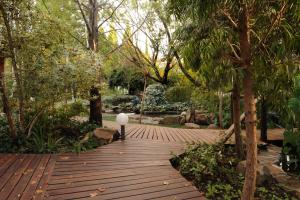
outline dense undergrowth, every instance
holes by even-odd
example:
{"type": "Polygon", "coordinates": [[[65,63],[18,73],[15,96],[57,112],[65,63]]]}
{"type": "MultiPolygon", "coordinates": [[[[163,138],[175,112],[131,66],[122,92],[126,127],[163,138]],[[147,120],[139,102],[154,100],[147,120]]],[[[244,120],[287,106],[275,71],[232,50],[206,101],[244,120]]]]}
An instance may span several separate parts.
{"type": "MultiPolygon", "coordinates": [[[[83,114],[87,111],[81,103],[73,103],[73,104],[61,106],[58,108],[54,108],[46,110],[39,116],[37,121],[30,132],[27,129],[25,133],[18,131],[18,135],[16,138],[12,138],[9,134],[8,125],[5,117],[0,117],[0,153],[48,153],[71,152],[80,152],[95,148],[102,145],[102,142],[91,137],[86,142],[82,140],[86,134],[94,130],[98,125],[86,122],[80,122],[72,119],[73,116],[83,114]]],[[[27,116],[28,119],[33,119],[34,113],[32,113],[27,116]]]]}
{"type": "MultiPolygon", "coordinates": [[[[186,177],[188,180],[192,180],[197,188],[205,193],[206,198],[216,200],[236,200],[240,199],[244,180],[244,176],[236,171],[236,167],[239,161],[236,157],[233,147],[218,145],[201,144],[201,145],[191,147],[183,154],[179,156],[175,156],[172,160],[172,164],[177,168],[178,168],[182,175],[186,177]]],[[[264,200],[296,200],[296,198],[285,192],[285,191],[275,184],[270,183],[262,187],[257,187],[255,195],[257,199],[264,200]]]]}

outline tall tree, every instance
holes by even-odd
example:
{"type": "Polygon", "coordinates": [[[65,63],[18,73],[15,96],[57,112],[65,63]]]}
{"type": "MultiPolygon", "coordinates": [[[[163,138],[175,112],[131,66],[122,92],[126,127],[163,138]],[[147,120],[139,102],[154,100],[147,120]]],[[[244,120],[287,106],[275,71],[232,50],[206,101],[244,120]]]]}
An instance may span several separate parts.
{"type": "Polygon", "coordinates": [[[16,51],[13,33],[12,23],[19,23],[15,20],[18,19],[17,14],[19,8],[17,7],[16,2],[14,2],[0,1],[0,11],[2,16],[6,31],[6,34],[7,44],[11,60],[12,60],[12,65],[16,81],[18,98],[19,102],[19,122],[21,131],[24,132],[25,130],[25,122],[24,99],[24,95],[20,70],[17,64],[16,51]]]}
{"type": "Polygon", "coordinates": [[[12,137],[15,138],[17,137],[17,134],[16,129],[12,115],[11,107],[10,107],[6,91],[5,82],[4,69],[5,59],[2,54],[1,56],[0,54],[0,91],[3,104],[3,109],[7,119],[9,127],[9,131],[12,137]]]}
{"type": "MultiPolygon", "coordinates": [[[[270,63],[269,60],[274,65],[285,60],[290,56],[295,54],[295,45],[289,43],[295,40],[299,31],[299,6],[298,2],[294,0],[262,1],[239,0],[225,1],[216,1],[196,0],[189,1],[169,0],[171,12],[175,13],[176,17],[184,22],[183,26],[189,28],[190,32],[189,37],[196,38],[192,35],[201,35],[202,41],[214,39],[222,37],[224,42],[223,48],[214,48],[219,50],[217,52],[200,50],[201,54],[211,54],[217,58],[222,56],[242,70],[243,74],[244,109],[246,117],[245,122],[246,126],[247,144],[246,172],[242,196],[243,200],[254,198],[257,162],[256,117],[255,92],[254,87],[256,70],[262,67],[267,67],[266,63],[270,63]],[[276,51],[267,41],[275,38],[281,42],[276,44],[277,48],[284,49],[284,53],[276,51]],[[211,38],[212,33],[217,37],[211,38]],[[187,27],[186,22],[191,22],[187,27]]],[[[204,60],[198,59],[199,64],[204,60]]]]}
{"type": "MultiPolygon", "coordinates": [[[[107,2],[105,3],[99,4],[97,0],[88,0],[87,5],[79,1],[81,0],[75,0],[82,15],[86,28],[87,33],[88,49],[95,55],[97,54],[99,47],[99,41],[98,43],[99,35],[99,28],[106,22],[113,17],[117,9],[121,6],[124,1],[119,2],[117,6],[110,5],[111,12],[110,12],[108,17],[104,18],[100,23],[99,17],[100,8],[103,8],[107,2]]],[[[101,93],[95,85],[91,87],[90,92],[91,99],[90,100],[90,115],[89,120],[101,126],[102,126],[102,110],[101,93]]],[[[99,75],[99,85],[101,85],[101,75],[99,75]]],[[[96,65],[96,58],[94,58],[94,62],[96,65]]],[[[105,11],[102,9],[103,13],[105,11]]],[[[102,16],[104,16],[102,12],[102,16]]]]}

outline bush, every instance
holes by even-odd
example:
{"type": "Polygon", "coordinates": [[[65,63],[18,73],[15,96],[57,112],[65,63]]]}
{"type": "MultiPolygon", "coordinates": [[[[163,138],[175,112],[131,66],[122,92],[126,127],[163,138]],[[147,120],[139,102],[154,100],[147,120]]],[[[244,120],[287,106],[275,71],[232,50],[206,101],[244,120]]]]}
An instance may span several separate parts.
{"type": "Polygon", "coordinates": [[[145,107],[152,109],[158,106],[166,105],[167,103],[166,97],[165,94],[165,89],[163,85],[159,84],[152,84],[147,87],[145,93],[145,107]]]}
{"type": "Polygon", "coordinates": [[[179,86],[175,86],[168,89],[167,88],[166,94],[166,98],[168,102],[190,102],[191,100],[192,91],[190,87],[179,86]]]}
{"type": "MultiPolygon", "coordinates": [[[[12,138],[9,134],[8,125],[4,117],[0,117],[0,153],[49,153],[70,152],[74,152],[83,151],[94,148],[101,145],[98,141],[92,138],[86,143],[82,143],[80,142],[86,133],[90,132],[98,126],[87,122],[83,123],[76,121],[70,119],[69,117],[75,113],[77,114],[82,109],[77,106],[72,105],[65,109],[61,108],[57,110],[56,109],[50,110],[45,111],[39,118],[32,130],[31,135],[28,139],[26,135],[19,132],[17,138],[12,138]],[[71,111],[65,113],[64,110],[71,111]]],[[[32,118],[33,114],[31,116],[27,116],[27,118],[32,118]]]]}
{"type": "Polygon", "coordinates": [[[294,93],[293,97],[289,100],[288,106],[291,112],[291,116],[289,118],[289,122],[288,126],[289,128],[285,131],[284,135],[283,146],[283,158],[288,155],[290,158],[288,162],[284,158],[283,160],[283,166],[285,170],[293,171],[297,171],[300,172],[300,118],[300,76],[298,76],[297,79],[294,93]],[[297,130],[294,129],[294,126],[296,126],[297,130]]]}
{"type": "MultiPolygon", "coordinates": [[[[215,144],[213,145],[206,144],[196,145],[192,145],[182,156],[176,156],[173,160],[173,164],[178,167],[181,173],[188,179],[193,181],[200,191],[203,191],[208,199],[219,200],[236,200],[240,199],[243,185],[244,177],[236,171],[236,167],[239,161],[236,157],[233,147],[215,144]]],[[[264,187],[258,187],[255,196],[262,200],[267,200],[271,199],[278,200],[284,199],[287,200],[294,200],[296,199],[287,194],[279,187],[273,184],[271,184],[264,187]]]]}
{"type": "MultiPolygon", "coordinates": [[[[217,116],[219,115],[219,96],[214,93],[210,92],[208,93],[202,93],[200,96],[197,92],[195,95],[194,93],[192,99],[195,105],[201,109],[207,111],[208,113],[212,113],[216,116],[217,116]]],[[[230,95],[227,95],[223,97],[223,124],[224,128],[229,128],[229,127],[231,124],[231,99],[230,95]]],[[[218,125],[219,123],[219,119],[220,118],[216,117],[215,120],[214,124],[218,125]]]]}
{"type": "Polygon", "coordinates": [[[117,106],[121,104],[131,103],[133,100],[138,99],[138,97],[134,95],[120,95],[116,96],[107,96],[103,97],[103,103],[110,106],[112,105],[113,106],[117,106]]]}

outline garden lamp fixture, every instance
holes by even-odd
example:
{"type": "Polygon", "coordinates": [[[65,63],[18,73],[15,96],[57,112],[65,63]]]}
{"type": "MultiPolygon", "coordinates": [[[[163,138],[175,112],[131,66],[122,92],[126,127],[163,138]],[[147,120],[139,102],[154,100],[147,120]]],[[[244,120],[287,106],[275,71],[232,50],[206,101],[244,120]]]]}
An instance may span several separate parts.
{"type": "Polygon", "coordinates": [[[121,134],[120,136],[121,140],[125,140],[125,126],[128,122],[128,120],[129,120],[127,115],[123,113],[119,113],[121,114],[118,114],[116,118],[116,122],[121,126],[121,134]]]}

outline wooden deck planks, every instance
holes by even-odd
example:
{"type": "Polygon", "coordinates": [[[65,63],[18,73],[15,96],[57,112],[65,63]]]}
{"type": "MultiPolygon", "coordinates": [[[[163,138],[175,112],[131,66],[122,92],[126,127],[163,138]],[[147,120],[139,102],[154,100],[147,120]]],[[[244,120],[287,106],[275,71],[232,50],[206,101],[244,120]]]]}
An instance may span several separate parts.
{"type": "MultiPolygon", "coordinates": [[[[6,200],[21,199],[21,200],[44,199],[58,200],[75,199],[97,199],[101,200],[110,199],[134,200],[147,199],[204,199],[202,194],[189,182],[182,177],[171,165],[169,161],[171,157],[170,151],[178,154],[182,152],[187,143],[201,142],[210,143],[216,142],[220,137],[219,130],[197,129],[177,129],[157,126],[129,124],[126,128],[126,141],[118,141],[86,153],[77,154],[69,153],[58,155],[36,155],[0,154],[0,200],[6,200]]],[[[282,134],[282,130],[274,130],[269,137],[272,139],[280,139],[282,134]]],[[[110,122],[107,126],[117,127],[115,123],[110,122]]]]}
{"type": "MultiPolygon", "coordinates": [[[[23,200],[42,199],[60,200],[73,199],[97,199],[101,200],[108,199],[136,200],[145,199],[205,199],[201,193],[178,173],[171,165],[169,161],[171,157],[170,151],[178,154],[182,152],[187,143],[201,142],[204,143],[215,143],[220,137],[219,130],[199,129],[177,129],[157,126],[129,124],[126,128],[126,141],[118,141],[113,143],[85,153],[77,154],[69,153],[58,155],[34,155],[0,154],[0,199],[7,200],[19,199],[23,200]]],[[[269,140],[278,140],[282,139],[282,129],[269,130],[269,140]]],[[[117,128],[115,123],[110,122],[107,126],[117,128]]]]}
{"type": "Polygon", "coordinates": [[[145,140],[137,140],[135,139],[123,141],[118,141],[112,144],[100,148],[93,152],[86,153],[91,163],[87,163],[83,164],[81,158],[86,157],[84,153],[80,155],[66,155],[62,155],[57,159],[55,168],[48,187],[47,192],[50,200],[57,199],[126,199],[128,198],[133,199],[156,198],[160,195],[165,196],[180,194],[187,191],[195,191],[192,185],[181,176],[170,164],[169,159],[172,157],[170,151],[182,152],[183,144],[173,143],[166,143],[156,140],[149,140],[149,134],[153,135],[148,127],[148,135],[144,133],[145,140]],[[99,161],[95,162],[96,158],[98,161],[100,154],[102,157],[99,161]],[[104,191],[99,191],[99,188],[105,188],[104,191]],[[73,176],[69,171],[73,171],[73,176]],[[165,190],[167,194],[162,194],[165,190]]]}
{"type": "MultiPolygon", "coordinates": [[[[7,200],[13,200],[17,199],[28,200],[33,199],[35,193],[38,187],[38,183],[43,180],[44,170],[42,172],[39,168],[46,168],[50,155],[36,155],[26,154],[22,155],[10,154],[0,154],[0,158],[8,156],[11,159],[7,159],[7,162],[1,165],[1,169],[7,168],[0,178],[0,199],[7,200]]],[[[46,184],[40,185],[40,189],[45,190],[46,184]]],[[[50,169],[55,167],[54,166],[48,167],[50,169]]],[[[46,177],[45,180],[49,180],[46,177]]]]}

